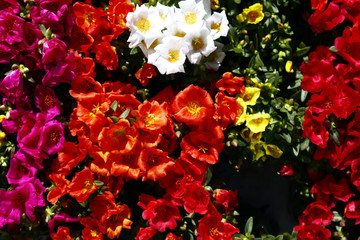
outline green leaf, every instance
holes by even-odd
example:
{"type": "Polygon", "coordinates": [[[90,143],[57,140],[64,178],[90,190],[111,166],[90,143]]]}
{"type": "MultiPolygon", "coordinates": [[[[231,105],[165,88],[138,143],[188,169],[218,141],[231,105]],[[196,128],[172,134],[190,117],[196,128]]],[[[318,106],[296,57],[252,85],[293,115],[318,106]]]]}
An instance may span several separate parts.
{"type": "Polygon", "coordinates": [[[334,47],[336,46],[332,46],[328,49],[332,52],[336,53],[339,51],[334,47]]]}
{"type": "Polygon", "coordinates": [[[213,175],[212,169],[213,168],[209,167],[206,172],[205,175],[204,180],[204,184],[205,186],[208,185],[211,180],[213,175]]]}
{"type": "Polygon", "coordinates": [[[287,143],[291,143],[291,141],[292,139],[290,134],[286,133],[282,133],[281,136],[282,137],[284,138],[287,143]]]}
{"type": "Polygon", "coordinates": [[[304,102],[306,99],[308,92],[303,90],[301,90],[301,102],[304,102]]]}
{"type": "Polygon", "coordinates": [[[332,138],[337,145],[340,146],[341,144],[339,140],[339,133],[335,128],[331,133],[332,138]]]}
{"type": "Polygon", "coordinates": [[[295,57],[298,57],[306,55],[309,51],[310,50],[310,46],[306,46],[308,47],[298,48],[297,48],[294,54],[295,57]]]}
{"type": "Polygon", "coordinates": [[[39,27],[43,35],[46,37],[46,33],[47,29],[46,28],[43,24],[39,24],[39,27]]]}
{"type": "Polygon", "coordinates": [[[113,122],[115,124],[120,121],[119,120],[116,116],[110,116],[110,118],[113,122]]]}
{"type": "Polygon", "coordinates": [[[113,101],[113,102],[110,107],[110,108],[114,113],[117,109],[118,105],[118,101],[117,100],[113,101]]]}
{"type": "Polygon", "coordinates": [[[300,150],[300,144],[297,144],[296,146],[292,148],[292,150],[295,157],[296,155],[296,158],[299,154],[300,150]]]}
{"type": "Polygon", "coordinates": [[[334,222],[339,222],[343,219],[341,215],[336,211],[333,211],[334,215],[334,218],[331,220],[334,222]]]}
{"type": "Polygon", "coordinates": [[[130,55],[134,55],[140,52],[139,48],[137,47],[133,48],[132,49],[130,52],[130,55]]]}
{"type": "Polygon", "coordinates": [[[127,118],[131,110],[131,108],[128,108],[121,114],[120,119],[124,119],[127,118]]]}
{"type": "Polygon", "coordinates": [[[233,1],[237,4],[240,4],[241,2],[241,0],[235,0],[233,1]]]}
{"type": "Polygon", "coordinates": [[[245,233],[247,233],[251,234],[253,227],[253,217],[250,217],[247,221],[245,225],[245,233]]]}
{"type": "Polygon", "coordinates": [[[309,139],[305,139],[300,145],[300,149],[303,151],[308,148],[310,141],[309,139]]]}
{"type": "Polygon", "coordinates": [[[94,182],[96,186],[99,186],[97,187],[104,185],[104,182],[97,180],[94,181],[94,182]]]}
{"type": "Polygon", "coordinates": [[[284,236],[283,238],[283,235],[279,235],[273,240],[283,240],[284,236]]]}

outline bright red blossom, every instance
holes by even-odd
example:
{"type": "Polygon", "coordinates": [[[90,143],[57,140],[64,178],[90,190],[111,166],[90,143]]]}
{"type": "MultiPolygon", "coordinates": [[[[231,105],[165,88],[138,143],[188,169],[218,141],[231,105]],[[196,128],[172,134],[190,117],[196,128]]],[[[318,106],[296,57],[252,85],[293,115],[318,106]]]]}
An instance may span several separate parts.
{"type": "Polygon", "coordinates": [[[76,173],[74,178],[72,180],[68,188],[70,196],[75,197],[78,202],[84,202],[91,194],[97,190],[97,186],[95,185],[94,180],[93,174],[90,169],[86,167],[80,172],[76,173]]]}

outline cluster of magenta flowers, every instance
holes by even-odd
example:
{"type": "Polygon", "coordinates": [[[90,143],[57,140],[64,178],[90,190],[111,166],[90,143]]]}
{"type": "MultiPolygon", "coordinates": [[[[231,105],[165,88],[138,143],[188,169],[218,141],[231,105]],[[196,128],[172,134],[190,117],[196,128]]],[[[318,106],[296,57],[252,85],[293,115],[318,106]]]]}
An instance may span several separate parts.
{"type": "Polygon", "coordinates": [[[2,126],[8,134],[16,134],[17,150],[10,161],[10,166],[6,177],[8,182],[11,186],[7,189],[0,189],[0,228],[16,229],[24,214],[33,222],[36,218],[35,208],[45,206],[45,201],[43,195],[46,189],[37,177],[37,172],[44,168],[43,161],[60,149],[65,142],[63,125],[56,119],[62,111],[59,101],[52,87],[73,80],[77,73],[75,54],[69,52],[66,42],[66,37],[70,34],[73,24],[73,20],[68,12],[68,8],[72,0],[35,0],[23,7],[15,0],[2,0],[0,4],[0,64],[12,64],[12,68],[0,82],[0,92],[2,99],[2,104],[11,110],[6,118],[2,120],[2,126]]]}

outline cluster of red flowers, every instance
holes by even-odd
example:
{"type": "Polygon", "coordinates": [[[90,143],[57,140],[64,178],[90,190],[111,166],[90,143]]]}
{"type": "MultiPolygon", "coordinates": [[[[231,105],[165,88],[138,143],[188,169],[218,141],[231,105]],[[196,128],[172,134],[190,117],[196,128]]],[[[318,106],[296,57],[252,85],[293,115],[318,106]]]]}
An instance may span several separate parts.
{"type": "Polygon", "coordinates": [[[318,33],[324,30],[330,30],[346,19],[352,25],[343,31],[342,36],[337,37],[332,48],[321,46],[317,47],[314,52],[310,53],[308,61],[303,63],[300,69],[304,77],[301,87],[312,94],[308,102],[309,108],[305,113],[303,136],[310,139],[318,147],[314,155],[315,160],[327,159],[334,170],[332,174],[315,176],[315,183],[310,192],[314,195],[316,202],[309,205],[299,219],[300,225],[294,228],[298,232],[297,239],[330,239],[332,233],[326,228],[334,217],[332,210],[337,209],[346,219],[356,219],[347,223],[356,225],[360,224],[360,199],[358,199],[360,188],[360,163],[359,159],[360,141],[360,130],[359,126],[360,116],[359,108],[360,104],[360,48],[360,13],[360,1],[333,1],[328,4],[326,0],[322,1],[311,1],[315,11],[309,20],[313,30],[318,33]]]}
{"type": "MultiPolygon", "coordinates": [[[[79,143],[66,142],[53,163],[49,176],[55,185],[46,198],[54,205],[63,195],[68,194],[80,203],[90,198],[90,215],[79,220],[84,225],[83,234],[84,239],[101,239],[104,233],[110,238],[118,237],[122,229],[131,227],[131,212],[126,204],[116,203],[116,199],[126,181],[139,179],[157,182],[167,192],[161,199],[142,193],[139,197],[139,205],[143,210],[142,216],[149,224],[149,228],[140,228],[136,239],[149,239],[158,232],[175,229],[182,220],[181,207],[188,213],[196,213],[204,216],[199,221],[197,231],[198,239],[228,239],[239,230],[229,223],[222,221],[222,214],[214,207],[216,206],[227,214],[237,205],[237,192],[217,189],[211,194],[202,185],[206,172],[210,166],[218,162],[219,154],[222,150],[224,136],[222,131],[235,117],[232,111],[224,109],[231,104],[236,104],[235,98],[228,96],[221,90],[216,97],[217,108],[208,92],[197,86],[191,85],[176,95],[171,87],[166,88],[153,98],[142,103],[135,98],[136,88],[128,84],[117,82],[106,82],[102,84],[94,80],[94,72],[82,72],[72,83],[70,94],[77,100],[77,106],[73,111],[69,125],[70,133],[78,138],[79,143]],[[87,155],[91,155],[92,159],[83,170],[75,173],[77,165],[85,159],[87,155]],[[187,134],[181,136],[175,132],[180,129],[187,134]],[[74,176],[71,181],[65,178],[72,173],[74,176]],[[180,154],[175,152],[180,147],[180,154]],[[176,161],[172,156],[178,155],[176,161]]],[[[68,229],[59,226],[57,233],[53,233],[52,237],[60,237],[70,233],[68,229]]],[[[169,233],[167,239],[175,239],[174,233],[169,233]]],[[[86,64],[88,59],[84,58],[81,63],[86,64]]]]}

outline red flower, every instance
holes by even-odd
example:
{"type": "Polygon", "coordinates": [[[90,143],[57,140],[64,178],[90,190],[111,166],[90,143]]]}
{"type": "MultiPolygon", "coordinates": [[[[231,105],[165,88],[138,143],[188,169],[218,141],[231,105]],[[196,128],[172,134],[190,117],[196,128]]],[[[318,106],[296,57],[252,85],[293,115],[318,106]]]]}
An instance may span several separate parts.
{"type": "Polygon", "coordinates": [[[67,227],[60,226],[57,231],[58,232],[51,233],[51,239],[56,240],[73,240],[73,239],[70,235],[70,229],[67,227]]]}
{"type": "Polygon", "coordinates": [[[172,233],[168,233],[165,239],[166,240],[183,240],[183,238],[179,236],[176,236],[176,235],[172,233]]]}
{"type": "Polygon", "coordinates": [[[344,21],[347,13],[345,9],[341,8],[340,7],[340,6],[334,3],[330,3],[325,11],[318,10],[313,13],[308,20],[309,24],[311,25],[312,31],[316,33],[320,33],[324,31],[325,30],[331,30],[336,26],[344,21]]]}
{"type": "Polygon", "coordinates": [[[133,222],[130,220],[131,216],[131,211],[129,207],[125,204],[121,205],[117,205],[116,207],[116,211],[111,211],[106,220],[105,219],[106,224],[106,228],[107,236],[111,239],[118,238],[123,228],[127,229],[131,229],[131,226],[133,222]]]}
{"type": "Polygon", "coordinates": [[[99,43],[96,47],[96,53],[95,62],[100,63],[106,67],[108,71],[109,70],[116,70],[116,69],[118,66],[118,58],[115,47],[111,46],[109,42],[104,41],[104,42],[99,43]]]}
{"type": "Polygon", "coordinates": [[[238,228],[235,227],[231,224],[226,222],[222,222],[222,218],[221,213],[220,215],[212,204],[209,204],[209,213],[205,215],[202,219],[199,220],[199,224],[197,230],[197,239],[200,240],[228,240],[233,239],[233,235],[240,232],[238,228]]]}
{"type": "Polygon", "coordinates": [[[320,11],[321,11],[325,10],[327,2],[327,0],[311,0],[311,4],[312,8],[317,10],[320,11]]]}
{"type": "Polygon", "coordinates": [[[215,199],[215,205],[219,207],[219,206],[225,209],[225,214],[227,214],[228,215],[230,211],[232,211],[237,205],[238,207],[238,197],[237,199],[238,190],[233,191],[221,189],[216,189],[213,194],[213,196],[215,199]]]}
{"type": "Polygon", "coordinates": [[[355,218],[355,223],[356,225],[360,224],[360,200],[356,201],[352,201],[347,204],[344,211],[344,216],[347,218],[355,218]]]}
{"type": "Polygon", "coordinates": [[[70,183],[70,181],[66,179],[64,175],[52,173],[53,174],[49,174],[49,178],[53,181],[56,187],[50,190],[47,196],[47,200],[53,204],[57,204],[56,203],[60,197],[68,193],[68,186],[70,183]]]}
{"type": "Polygon", "coordinates": [[[310,204],[309,204],[303,212],[305,215],[299,217],[299,219],[300,225],[305,224],[305,225],[314,224],[321,226],[325,226],[330,225],[335,214],[331,211],[330,207],[326,206],[323,202],[317,201],[310,204]]]}
{"type": "Polygon", "coordinates": [[[156,181],[160,178],[166,176],[166,169],[173,165],[174,165],[174,161],[172,158],[168,157],[167,153],[162,151],[161,150],[152,148],[148,148],[141,151],[139,165],[140,169],[144,172],[143,181],[147,179],[153,179],[151,180],[156,181]]]}
{"type": "Polygon", "coordinates": [[[201,131],[193,131],[186,135],[181,141],[180,145],[185,154],[189,154],[193,158],[197,159],[197,160],[211,164],[214,164],[218,162],[219,154],[222,150],[224,144],[216,138],[211,135],[210,133],[201,131]]]}
{"type": "Polygon", "coordinates": [[[157,73],[154,68],[151,64],[145,63],[143,67],[138,70],[135,74],[135,76],[139,81],[142,85],[142,86],[146,86],[152,78],[153,77],[157,75],[157,73]]]}
{"type": "Polygon", "coordinates": [[[69,92],[71,96],[77,99],[81,99],[81,98],[86,96],[90,96],[95,93],[103,93],[103,90],[101,85],[99,82],[95,81],[93,77],[87,75],[81,74],[76,77],[71,83],[71,88],[69,92]]]}
{"type": "Polygon", "coordinates": [[[149,221],[150,226],[154,229],[158,230],[160,232],[165,232],[166,228],[173,229],[177,226],[177,221],[181,221],[182,219],[180,215],[180,211],[174,204],[169,201],[165,199],[159,199],[157,200],[146,194],[141,194],[139,197],[140,202],[137,204],[144,209],[142,216],[144,219],[149,221]]]}
{"type": "Polygon", "coordinates": [[[280,175],[283,176],[290,176],[294,175],[293,165],[291,164],[281,164],[280,167],[280,175]]]}
{"type": "Polygon", "coordinates": [[[172,108],[174,112],[174,116],[177,121],[183,122],[188,125],[193,125],[198,126],[202,124],[204,120],[212,116],[215,111],[215,107],[212,99],[208,92],[197,86],[191,85],[182,91],[177,94],[172,104],[172,108]]]}
{"type": "Polygon", "coordinates": [[[140,176],[139,159],[140,152],[141,150],[139,145],[135,145],[129,152],[118,154],[113,154],[112,156],[111,175],[116,176],[122,176],[126,178],[129,178],[137,180],[140,176]]]}
{"type": "Polygon", "coordinates": [[[194,212],[202,214],[206,214],[208,210],[208,206],[210,202],[210,195],[199,182],[191,182],[193,183],[184,184],[183,189],[184,195],[183,193],[182,199],[184,202],[184,207],[187,212],[190,213],[194,212]]]}
{"type": "Polygon", "coordinates": [[[113,212],[118,212],[118,209],[115,202],[115,198],[113,194],[109,191],[105,191],[102,195],[98,195],[90,202],[91,216],[97,219],[102,223],[105,224],[106,222],[106,218],[107,220],[112,213],[113,212]]]}
{"type": "Polygon", "coordinates": [[[160,105],[157,101],[148,102],[146,99],[143,104],[139,105],[138,110],[136,110],[132,112],[133,116],[135,116],[137,121],[133,124],[135,125],[140,129],[150,132],[160,131],[166,127],[168,123],[168,118],[167,113],[160,105]]]}
{"type": "Polygon", "coordinates": [[[135,236],[135,240],[148,240],[152,238],[157,232],[157,230],[156,230],[151,227],[146,227],[148,228],[140,228],[138,232],[136,238],[135,236]]]}
{"type": "Polygon", "coordinates": [[[318,225],[314,224],[304,224],[304,223],[299,226],[295,226],[293,231],[297,231],[297,239],[300,240],[330,240],[331,234],[330,230],[318,225]]]}
{"type": "Polygon", "coordinates": [[[351,192],[350,187],[346,180],[347,179],[342,178],[337,183],[333,175],[329,174],[322,180],[318,182],[311,188],[310,192],[314,194],[317,201],[321,201],[325,203],[330,207],[334,207],[336,199],[341,201],[346,202],[355,194],[351,192]]]}
{"type": "Polygon", "coordinates": [[[321,148],[325,148],[327,144],[329,136],[329,132],[327,130],[324,125],[325,118],[325,114],[321,114],[318,116],[313,115],[309,110],[305,110],[305,120],[302,124],[304,128],[303,135],[303,137],[308,138],[315,144],[321,148]]]}
{"type": "Polygon", "coordinates": [[[218,120],[218,121],[224,130],[228,126],[236,121],[236,117],[241,115],[242,113],[241,112],[242,110],[234,97],[229,97],[225,95],[225,93],[221,91],[217,93],[215,97],[215,101],[218,107],[217,109],[216,116],[218,120]]]}
{"type": "Polygon", "coordinates": [[[135,7],[132,3],[124,0],[110,0],[109,3],[109,7],[107,10],[107,17],[110,23],[112,23],[115,29],[115,34],[118,35],[122,33],[124,29],[127,29],[126,22],[126,17],[129,12],[133,12],[135,7]]]}
{"type": "Polygon", "coordinates": [[[98,220],[91,217],[85,217],[80,220],[80,223],[85,227],[82,231],[82,236],[84,240],[102,240],[103,238],[103,234],[106,233],[105,228],[98,220]]]}
{"type": "Polygon", "coordinates": [[[329,60],[324,60],[314,59],[307,62],[306,64],[304,61],[300,67],[300,70],[303,75],[303,79],[301,83],[301,88],[309,92],[314,93],[319,92],[328,87],[332,83],[336,82],[337,77],[336,73],[336,69],[334,68],[333,63],[329,60]]]}
{"type": "Polygon", "coordinates": [[[335,47],[338,51],[337,54],[338,54],[344,58],[345,60],[349,62],[349,66],[352,68],[353,72],[359,71],[360,67],[360,37],[359,28],[354,28],[353,33],[349,28],[345,28],[345,29],[342,36],[335,39],[335,47]]]}
{"type": "Polygon", "coordinates": [[[137,142],[137,136],[138,134],[135,128],[130,126],[129,120],[121,119],[115,124],[113,124],[109,127],[104,127],[100,133],[99,138],[98,136],[100,146],[104,152],[123,153],[130,151],[137,142]]]}
{"type": "Polygon", "coordinates": [[[358,158],[354,160],[353,160],[351,164],[351,180],[352,182],[356,187],[360,192],[360,159],[358,158]]]}
{"type": "Polygon", "coordinates": [[[221,91],[227,91],[229,95],[234,95],[238,93],[242,94],[245,92],[245,88],[244,83],[245,79],[242,77],[233,77],[233,75],[231,72],[227,72],[223,74],[223,78],[221,79],[216,82],[216,88],[217,88],[221,91]]]}
{"type": "Polygon", "coordinates": [[[94,180],[93,174],[90,169],[86,167],[81,172],[77,172],[71,182],[68,188],[70,196],[75,197],[78,202],[84,202],[91,194],[97,190],[97,186],[95,185],[94,180]]]}

